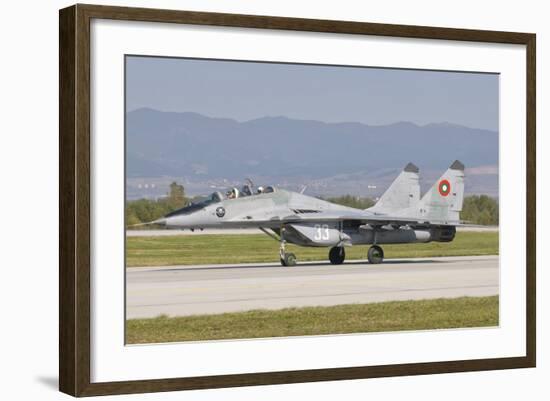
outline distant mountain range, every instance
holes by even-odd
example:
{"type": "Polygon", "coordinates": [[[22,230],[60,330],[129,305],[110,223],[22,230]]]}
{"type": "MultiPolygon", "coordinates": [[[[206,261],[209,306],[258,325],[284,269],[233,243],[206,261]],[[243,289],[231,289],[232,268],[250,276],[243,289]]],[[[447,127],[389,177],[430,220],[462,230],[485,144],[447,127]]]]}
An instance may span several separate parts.
{"type": "Polygon", "coordinates": [[[243,122],[225,118],[213,118],[190,112],[163,112],[146,108],[128,112],[126,122],[127,178],[152,177],[182,177],[196,181],[218,179],[234,180],[249,177],[269,177],[280,181],[300,177],[305,180],[320,180],[337,176],[342,179],[363,174],[371,176],[391,174],[411,160],[422,169],[443,171],[454,159],[459,159],[468,167],[484,166],[480,174],[494,176],[498,162],[498,132],[445,123],[430,124],[422,126],[407,122],[376,126],[352,122],[330,123],[308,120],[296,120],[283,117],[265,117],[243,122]]]}

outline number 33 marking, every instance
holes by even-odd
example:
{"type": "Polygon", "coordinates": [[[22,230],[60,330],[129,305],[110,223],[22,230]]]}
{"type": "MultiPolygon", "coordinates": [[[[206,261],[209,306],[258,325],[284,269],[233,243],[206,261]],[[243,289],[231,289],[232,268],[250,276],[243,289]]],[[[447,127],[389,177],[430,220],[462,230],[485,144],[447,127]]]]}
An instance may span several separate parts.
{"type": "Polygon", "coordinates": [[[314,240],[328,240],[329,238],[329,228],[327,224],[326,224],[321,225],[317,224],[313,227],[315,228],[315,233],[314,240]]]}

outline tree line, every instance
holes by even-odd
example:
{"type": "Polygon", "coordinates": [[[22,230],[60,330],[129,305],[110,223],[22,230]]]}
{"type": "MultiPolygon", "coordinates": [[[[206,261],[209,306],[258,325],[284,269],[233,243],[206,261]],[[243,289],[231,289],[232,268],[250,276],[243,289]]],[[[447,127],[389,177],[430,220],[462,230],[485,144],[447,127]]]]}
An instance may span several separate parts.
{"type": "MultiPolygon", "coordinates": [[[[499,225],[499,205],[497,200],[486,195],[471,195],[465,197],[463,203],[463,208],[460,214],[460,219],[470,224],[487,225],[499,225]]],[[[325,200],[342,205],[361,209],[365,209],[374,205],[375,201],[370,198],[366,198],[349,195],[345,195],[340,197],[326,198],[325,200]]]]}
{"type": "Polygon", "coordinates": [[[183,185],[180,185],[174,182],[170,186],[168,196],[154,200],[148,199],[143,199],[128,201],[126,201],[125,215],[126,219],[126,226],[129,227],[134,225],[153,221],[162,217],[172,211],[176,210],[185,206],[189,203],[190,199],[186,197],[183,185]]]}
{"type": "MultiPolygon", "coordinates": [[[[170,186],[169,192],[167,196],[156,200],[146,199],[127,201],[125,213],[127,227],[156,220],[172,211],[183,207],[189,204],[193,199],[186,196],[184,187],[174,181],[170,186]]],[[[471,224],[488,225],[499,225],[499,208],[497,200],[486,195],[472,195],[464,197],[463,209],[461,213],[461,219],[471,224]]],[[[333,203],[360,209],[365,209],[373,206],[375,202],[372,198],[349,195],[342,195],[344,196],[323,198],[323,199],[333,203]]]]}
{"type": "Polygon", "coordinates": [[[497,200],[486,195],[472,195],[464,198],[463,209],[460,215],[461,219],[472,224],[487,225],[499,225],[499,205],[497,200]]]}
{"type": "Polygon", "coordinates": [[[345,206],[361,209],[365,209],[374,206],[375,202],[372,198],[366,197],[352,196],[354,195],[344,195],[342,196],[336,197],[320,198],[329,202],[345,206]]]}

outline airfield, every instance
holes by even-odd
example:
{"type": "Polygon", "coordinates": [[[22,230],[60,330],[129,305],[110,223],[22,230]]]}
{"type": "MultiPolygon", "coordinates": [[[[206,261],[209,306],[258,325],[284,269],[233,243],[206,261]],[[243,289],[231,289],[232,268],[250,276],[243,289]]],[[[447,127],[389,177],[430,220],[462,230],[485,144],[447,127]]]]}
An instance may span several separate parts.
{"type": "Polygon", "coordinates": [[[182,316],[219,314],[229,312],[238,312],[258,309],[275,310],[291,307],[326,306],[373,303],[389,301],[491,296],[499,294],[499,256],[482,256],[465,256],[389,259],[378,265],[372,265],[363,260],[351,260],[342,265],[335,266],[325,261],[302,262],[292,267],[283,267],[276,263],[262,263],[171,266],[161,267],[134,267],[126,269],[127,319],[150,318],[165,314],[171,317],[182,316]]]}

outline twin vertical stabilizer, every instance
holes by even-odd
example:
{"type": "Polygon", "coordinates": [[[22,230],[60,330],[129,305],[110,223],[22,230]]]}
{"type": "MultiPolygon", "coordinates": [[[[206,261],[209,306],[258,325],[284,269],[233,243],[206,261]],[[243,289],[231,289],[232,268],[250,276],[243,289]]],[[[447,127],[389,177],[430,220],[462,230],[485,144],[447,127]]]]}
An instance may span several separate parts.
{"type": "Polygon", "coordinates": [[[421,199],[418,206],[418,217],[422,218],[428,221],[451,222],[457,222],[460,220],[459,213],[462,209],[464,194],[464,166],[460,161],[456,160],[438,180],[433,185],[427,193],[421,199]]]}
{"type": "Polygon", "coordinates": [[[409,163],[372,208],[368,210],[377,213],[397,215],[409,218],[417,218],[424,221],[442,224],[457,224],[460,219],[459,214],[462,209],[464,194],[464,165],[457,159],[420,199],[419,170],[414,164],[409,163]]]}
{"type": "Polygon", "coordinates": [[[393,212],[412,207],[418,203],[420,199],[419,168],[412,163],[408,163],[397,178],[392,183],[390,186],[377,202],[375,206],[370,209],[375,212],[384,212],[382,213],[393,212]]]}

